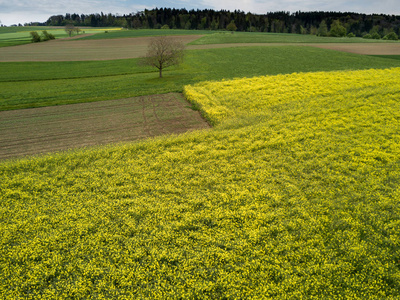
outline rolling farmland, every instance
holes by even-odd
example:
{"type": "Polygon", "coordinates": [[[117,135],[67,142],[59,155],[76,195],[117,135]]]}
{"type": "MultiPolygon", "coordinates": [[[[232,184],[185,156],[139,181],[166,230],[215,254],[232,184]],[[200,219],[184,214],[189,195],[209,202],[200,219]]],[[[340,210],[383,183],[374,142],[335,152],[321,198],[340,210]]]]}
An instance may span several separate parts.
{"type": "MultiPolygon", "coordinates": [[[[135,38],[96,39],[60,40],[56,40],[44,43],[30,44],[0,48],[0,61],[76,61],[99,60],[111,60],[118,59],[137,58],[143,56],[152,37],[133,37],[135,38]]],[[[199,35],[179,35],[174,37],[188,44],[187,49],[207,49],[258,46],[293,46],[298,45],[324,48],[360,54],[371,55],[400,55],[400,47],[399,43],[362,43],[359,39],[357,43],[332,43],[323,42],[315,43],[315,39],[311,42],[299,41],[288,39],[284,39],[280,42],[272,42],[264,39],[259,42],[250,42],[246,38],[245,42],[239,42],[240,38],[227,43],[223,38],[215,43],[211,43],[206,39],[203,44],[194,42],[203,36],[199,35]]],[[[213,35],[207,35],[208,38],[213,35]]]]}
{"type": "MultiPolygon", "coordinates": [[[[184,65],[168,70],[164,79],[158,79],[156,71],[134,67],[135,59],[92,62],[2,62],[3,70],[14,70],[10,76],[1,76],[0,149],[6,159],[0,160],[0,298],[9,299],[133,299],[345,299],[395,299],[399,297],[400,256],[399,163],[400,62],[396,57],[376,57],[306,46],[278,45],[250,47],[243,42],[241,47],[189,50],[184,65]],[[12,142],[30,154],[51,150],[64,151],[12,159],[19,150],[11,147],[12,142]],[[97,77],[89,72],[90,68],[98,70],[97,77]],[[51,146],[47,134],[59,147],[51,146]],[[28,136],[38,138],[34,143],[28,136]]],[[[387,45],[397,49],[398,43],[379,43],[381,50],[387,45]]]]}

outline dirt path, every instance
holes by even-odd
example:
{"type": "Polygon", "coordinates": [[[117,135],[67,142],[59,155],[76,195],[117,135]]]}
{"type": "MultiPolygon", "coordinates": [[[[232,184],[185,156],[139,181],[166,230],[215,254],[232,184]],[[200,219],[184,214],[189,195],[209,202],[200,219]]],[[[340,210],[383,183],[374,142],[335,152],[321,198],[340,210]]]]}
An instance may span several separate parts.
{"type": "Polygon", "coordinates": [[[177,134],[192,130],[205,129],[210,127],[200,115],[198,111],[192,111],[182,94],[172,93],[168,94],[138,97],[116,100],[48,107],[0,112],[0,160],[5,159],[82,147],[137,140],[167,134],[177,134]]]}

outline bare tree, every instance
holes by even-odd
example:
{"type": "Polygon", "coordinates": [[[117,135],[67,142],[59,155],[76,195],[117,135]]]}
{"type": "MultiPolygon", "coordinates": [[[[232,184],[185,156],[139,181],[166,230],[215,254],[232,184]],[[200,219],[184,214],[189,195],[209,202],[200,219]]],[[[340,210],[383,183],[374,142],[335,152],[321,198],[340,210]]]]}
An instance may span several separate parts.
{"type": "Polygon", "coordinates": [[[65,31],[66,31],[69,37],[71,37],[74,30],[75,30],[75,26],[72,24],[67,24],[65,27],[65,31]]]}
{"type": "Polygon", "coordinates": [[[141,64],[156,67],[159,71],[159,77],[162,78],[162,70],[170,66],[179,64],[183,61],[184,49],[185,47],[183,43],[171,37],[164,36],[160,36],[152,39],[148,47],[147,55],[141,59],[141,64]]]}

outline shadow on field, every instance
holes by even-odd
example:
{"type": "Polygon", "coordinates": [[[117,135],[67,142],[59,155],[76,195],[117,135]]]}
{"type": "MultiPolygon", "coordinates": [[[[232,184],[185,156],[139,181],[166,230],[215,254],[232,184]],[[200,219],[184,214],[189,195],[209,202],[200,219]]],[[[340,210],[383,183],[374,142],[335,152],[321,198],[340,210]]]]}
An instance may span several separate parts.
{"type": "Polygon", "coordinates": [[[182,94],[172,93],[166,94],[146,96],[115,100],[87,103],[29,109],[0,112],[0,159],[6,159],[70,149],[75,148],[127,141],[131,141],[169,134],[177,134],[192,130],[203,129],[210,127],[197,111],[192,110],[182,94]]]}

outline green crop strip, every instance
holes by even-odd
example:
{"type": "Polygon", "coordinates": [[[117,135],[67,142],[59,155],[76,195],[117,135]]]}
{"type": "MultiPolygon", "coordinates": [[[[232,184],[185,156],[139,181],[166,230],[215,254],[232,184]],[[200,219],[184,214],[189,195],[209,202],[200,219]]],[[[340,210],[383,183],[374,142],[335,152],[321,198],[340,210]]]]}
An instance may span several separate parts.
{"type": "Polygon", "coordinates": [[[170,36],[179,35],[201,35],[212,34],[214,31],[206,30],[182,30],[176,29],[172,30],[168,29],[167,30],[159,29],[142,29],[138,30],[124,30],[105,32],[97,33],[97,34],[80,38],[80,40],[108,39],[123,38],[141,37],[156,36],[166,35],[170,36]]]}

